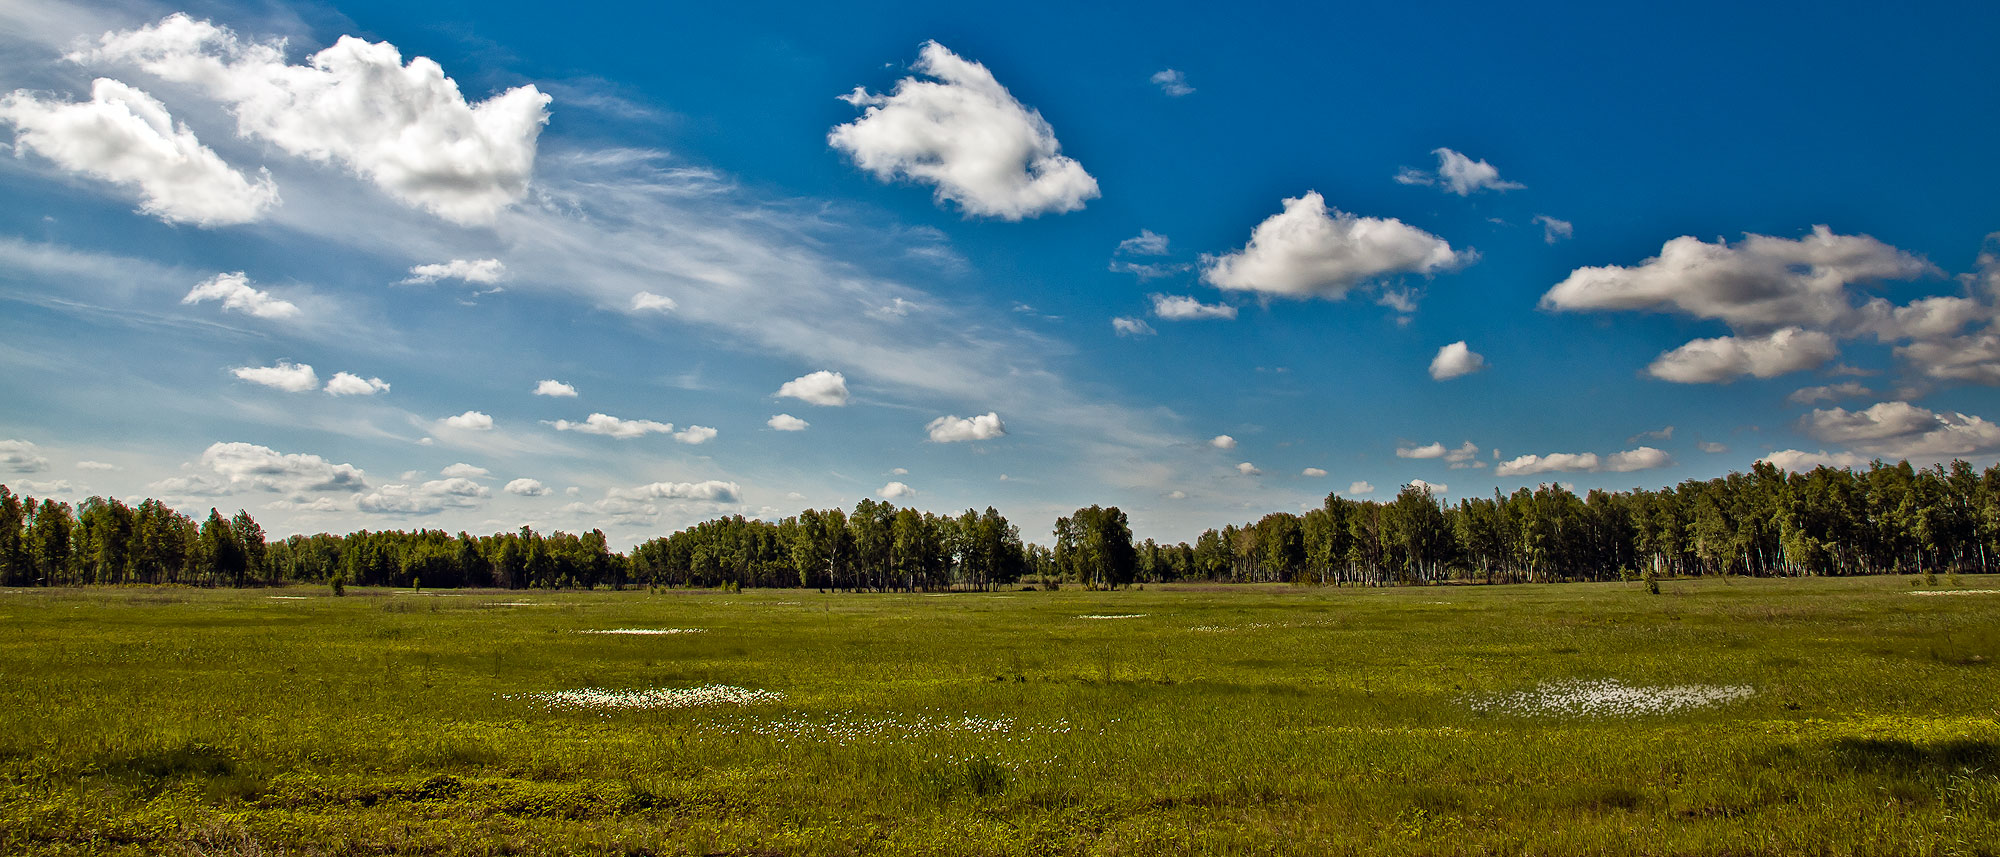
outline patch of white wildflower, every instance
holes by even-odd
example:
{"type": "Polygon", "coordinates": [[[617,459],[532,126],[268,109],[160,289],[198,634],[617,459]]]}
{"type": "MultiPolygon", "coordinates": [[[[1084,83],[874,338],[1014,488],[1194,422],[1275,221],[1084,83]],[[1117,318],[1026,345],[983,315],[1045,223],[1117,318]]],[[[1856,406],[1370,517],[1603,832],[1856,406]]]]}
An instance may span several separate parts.
{"type": "Polygon", "coordinates": [[[780,702],[786,697],[782,692],[750,689],[726,685],[705,685],[691,688],[660,688],[629,690],[614,690],[599,688],[586,688],[538,693],[501,695],[503,699],[516,699],[537,703],[550,710],[597,711],[694,708],[716,706],[741,706],[780,702]]]}
{"type": "Polygon", "coordinates": [[[1936,590],[1914,591],[1908,594],[1918,596],[1942,596],[1965,595],[2000,594],[2000,590],[1983,589],[1981,590],[1936,590]]]}
{"type": "Polygon", "coordinates": [[[1091,620],[1110,620],[1144,618],[1150,614],[1087,614],[1077,616],[1078,619],[1091,620]]]}
{"type": "Polygon", "coordinates": [[[1615,680],[1565,681],[1544,683],[1531,690],[1474,700],[1470,705],[1476,712],[1539,716],[1620,717],[1669,714],[1738,701],[1754,695],[1754,688],[1744,685],[1629,686],[1615,680]]]}
{"type": "Polygon", "coordinates": [[[616,628],[618,629],[585,630],[576,632],[582,634],[605,635],[628,635],[643,636],[695,634],[705,633],[705,629],[697,628],[662,628],[656,629],[634,628],[616,628]]]}

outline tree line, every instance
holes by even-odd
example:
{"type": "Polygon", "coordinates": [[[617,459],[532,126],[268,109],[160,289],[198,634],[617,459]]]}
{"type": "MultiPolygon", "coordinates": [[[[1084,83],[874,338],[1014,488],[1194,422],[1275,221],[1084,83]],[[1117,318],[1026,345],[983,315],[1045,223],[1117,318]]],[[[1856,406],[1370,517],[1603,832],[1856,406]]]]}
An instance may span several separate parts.
{"type": "Polygon", "coordinates": [[[611,586],[800,587],[845,591],[981,589],[1023,581],[1105,588],[1148,582],[1199,581],[1378,585],[1453,581],[1542,582],[1726,574],[1761,576],[1990,572],[2000,561],[2000,464],[1979,472],[1964,460],[1923,468],[1877,461],[1864,470],[1822,468],[1789,474],[1761,461],[1746,472],[1654,490],[1576,492],[1550,484],[1450,503],[1413,484],[1387,502],[1328,496],[1318,508],[1205,531],[1191,543],[1135,542],[1123,510],[1092,505],[1056,520],[1051,547],[1024,542],[1018,529],[992,508],[945,516],[864,498],[851,509],[809,510],[775,521],[726,515],[615,553],[600,530],[542,535],[529,528],[483,536],[428,530],[299,535],[271,542],[247,511],[226,518],[215,508],[200,522],[149,498],[135,506],[95,496],[76,505],[16,495],[0,484],[0,585],[169,584],[232,586],[300,582],[387,586],[546,588],[611,586]]]}

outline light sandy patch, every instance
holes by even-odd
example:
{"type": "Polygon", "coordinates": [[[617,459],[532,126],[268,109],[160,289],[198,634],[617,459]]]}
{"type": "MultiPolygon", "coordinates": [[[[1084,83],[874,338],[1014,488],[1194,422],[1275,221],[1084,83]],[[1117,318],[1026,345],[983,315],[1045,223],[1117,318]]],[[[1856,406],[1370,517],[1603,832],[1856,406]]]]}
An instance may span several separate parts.
{"type": "Polygon", "coordinates": [[[1918,596],[1944,596],[2000,594],[2000,590],[1989,590],[1941,590],[1913,591],[1908,594],[1918,596]]]}
{"type": "Polygon", "coordinates": [[[266,596],[267,599],[276,600],[305,600],[307,596],[266,596]]]}
{"type": "Polygon", "coordinates": [[[1093,620],[1110,620],[1144,618],[1150,614],[1087,614],[1077,616],[1078,619],[1093,620]]]}

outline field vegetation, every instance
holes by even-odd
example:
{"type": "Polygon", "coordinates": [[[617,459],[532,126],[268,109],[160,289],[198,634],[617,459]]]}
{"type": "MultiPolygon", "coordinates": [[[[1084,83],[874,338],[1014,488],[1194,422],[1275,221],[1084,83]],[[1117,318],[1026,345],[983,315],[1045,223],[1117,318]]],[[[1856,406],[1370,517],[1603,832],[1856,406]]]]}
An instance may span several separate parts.
{"type": "Polygon", "coordinates": [[[1981,855],[2000,847],[2000,579],[1845,578],[1660,580],[1654,596],[1643,582],[1357,588],[1200,585],[866,594],[794,589],[463,590],[145,587],[22,588],[0,591],[0,852],[12,854],[1637,854],[1981,855]]]}

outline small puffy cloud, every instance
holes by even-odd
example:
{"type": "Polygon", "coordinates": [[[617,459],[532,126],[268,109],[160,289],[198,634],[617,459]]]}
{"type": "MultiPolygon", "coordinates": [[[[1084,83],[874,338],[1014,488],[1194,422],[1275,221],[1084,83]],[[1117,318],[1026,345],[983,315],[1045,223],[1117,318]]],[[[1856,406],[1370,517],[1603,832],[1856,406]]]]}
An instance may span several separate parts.
{"type": "Polygon", "coordinates": [[[623,419],[601,413],[592,413],[582,422],[574,422],[567,420],[544,421],[559,431],[571,431],[623,439],[637,438],[652,433],[670,433],[675,429],[672,424],[643,419],[623,419]]]}
{"type": "Polygon", "coordinates": [[[443,279],[457,279],[468,283],[487,284],[496,283],[504,277],[506,269],[504,264],[496,259],[465,260],[455,259],[442,263],[416,265],[410,269],[410,276],[401,282],[408,284],[422,284],[433,283],[443,279]]]}
{"type": "Polygon", "coordinates": [[[1728,453],[1729,449],[1725,444],[1719,442],[1709,441],[1697,442],[1697,449],[1703,453],[1714,454],[1728,453]]]}
{"type": "Polygon", "coordinates": [[[908,475],[909,471],[907,468],[901,467],[896,467],[890,471],[892,475],[902,476],[903,475],[908,475]]]}
{"type": "Polygon", "coordinates": [[[230,30],[177,13],[149,27],[105,34],[96,48],[70,56],[88,62],[130,62],[163,79],[196,87],[229,106],[242,136],[268,141],[293,155],[342,164],[397,198],[459,223],[487,223],[526,194],[549,98],[531,85],[513,88],[478,104],[469,104],[436,62],[419,56],[405,64],[395,46],[344,36],[300,65],[287,64],[283,40],[259,43],[241,40],[230,30]]]}
{"type": "Polygon", "coordinates": [[[1936,271],[1927,261],[1864,235],[1842,236],[1821,225],[1799,240],[1752,234],[1735,244],[1707,243],[1686,235],[1664,243],[1660,255],[1630,267],[1611,266],[1578,268],[1543,295],[1539,306],[1553,310],[1643,310],[1672,311],[1698,318],[1721,320],[1735,327],[1766,328],[1788,325],[1829,325],[1844,321],[1854,313],[1848,287],[1869,281],[1912,279],[1936,271]]]}
{"type": "Polygon", "coordinates": [[[1481,450],[1475,444],[1467,441],[1455,448],[1449,448],[1440,442],[1435,442],[1420,446],[1399,446],[1395,451],[1396,457],[1408,459],[1441,459],[1454,465],[1454,469],[1463,464],[1478,464],[1474,460],[1481,450]]]}
{"type": "Polygon", "coordinates": [[[49,463],[46,457],[40,454],[37,445],[29,441],[17,439],[0,440],[0,469],[15,473],[37,473],[49,469],[49,463]]]}
{"type": "Polygon", "coordinates": [[[930,422],[926,427],[929,438],[932,442],[954,442],[992,439],[1007,434],[1004,424],[995,411],[984,414],[969,418],[962,418],[952,415],[940,417],[930,422]]]}
{"type": "Polygon", "coordinates": [[[1931,461],[2000,449],[2000,426],[1982,418],[1961,413],[1936,412],[1900,401],[1879,403],[1859,412],[1836,408],[1813,411],[1800,421],[1802,430],[1817,441],[1847,445],[1861,452],[1892,459],[1931,461]]]}
{"type": "Polygon", "coordinates": [[[1143,228],[1138,236],[1122,240],[1115,249],[1117,253],[1131,255],[1154,256],[1169,254],[1169,240],[1167,236],[1155,233],[1143,228]]]}
{"type": "Polygon", "coordinates": [[[791,415],[782,413],[773,416],[767,421],[767,425],[771,428],[778,431],[803,431],[809,427],[809,422],[791,415]]]}
{"type": "Polygon", "coordinates": [[[1127,317],[1115,317],[1110,321],[1115,334],[1119,336],[1147,336],[1156,334],[1155,329],[1142,319],[1127,317]]]}
{"type": "Polygon", "coordinates": [[[526,497],[536,497],[548,495],[550,491],[543,483],[535,479],[522,477],[510,481],[502,488],[506,493],[526,497]]]}
{"type": "Polygon", "coordinates": [[[1448,493],[1448,485],[1437,483],[1430,483],[1421,479],[1412,479],[1407,484],[1411,486],[1427,492],[1433,495],[1442,495],[1448,493]]]}
{"type": "Polygon", "coordinates": [[[1376,278],[1403,273],[1430,274],[1458,267],[1474,259],[1472,252],[1455,252],[1445,240],[1395,219],[1360,217],[1328,207],[1320,193],[1309,191],[1301,197],[1283,200],[1284,210],[1257,225],[1244,249],[1219,256],[1203,256],[1203,280],[1222,289],[1255,291],[1297,298],[1316,297],[1338,300],[1355,287],[1376,278]]]}
{"type": "Polygon", "coordinates": [[[1813,386],[1799,389],[1787,397],[1790,402],[1803,405],[1812,404],[1822,401],[1838,401],[1843,399],[1867,397],[1873,395],[1873,391],[1861,383],[1849,381],[1830,385],[1813,386]]]}
{"type": "Polygon", "coordinates": [[[1574,228],[1571,222],[1545,215],[1535,215],[1533,222],[1543,227],[1545,243],[1552,244],[1573,237],[1574,228]]]}
{"type": "Polygon", "coordinates": [[[1216,436],[1209,441],[1209,445],[1217,449],[1227,450],[1236,448],[1238,444],[1236,440],[1231,436],[1224,434],[1216,436]]]}
{"type": "Polygon", "coordinates": [[[676,442],[689,445],[699,445],[715,438],[718,434],[718,430],[714,428],[696,425],[691,425],[686,428],[673,433],[673,437],[676,442]]]}
{"type": "Polygon", "coordinates": [[[1327,471],[1323,469],[1315,467],[1306,467],[1301,472],[1302,476],[1310,478],[1321,478],[1327,476],[1327,471]]]}
{"type": "Polygon", "coordinates": [[[440,471],[440,475],[450,478],[478,479],[490,476],[490,471],[485,468],[461,462],[446,466],[440,471]]]}
{"type": "Polygon", "coordinates": [[[277,365],[268,367],[241,367],[231,370],[237,379],[293,393],[308,392],[318,389],[319,381],[313,367],[308,364],[294,364],[288,361],[280,361],[277,365]]]}
{"type": "Polygon", "coordinates": [[[1262,471],[1253,464],[1249,462],[1242,462],[1236,465],[1236,469],[1240,475],[1247,476],[1257,476],[1262,475],[1262,471]]]}
{"type": "Polygon", "coordinates": [[[606,494],[615,499],[685,501],[723,503],[733,503],[741,501],[741,490],[738,483],[712,480],[697,483],[677,482],[657,482],[628,489],[613,489],[606,494]]]}
{"type": "Polygon", "coordinates": [[[1193,297],[1153,294],[1150,298],[1154,315],[1164,320],[1236,319],[1238,313],[1237,307],[1225,304],[1210,305],[1201,303],[1193,297]]]}
{"type": "Polygon", "coordinates": [[[1670,466],[1673,462],[1671,455],[1652,447],[1642,446],[1637,448],[1600,457],[1594,453],[1553,453],[1545,455],[1524,455],[1502,462],[1495,467],[1495,475],[1500,477],[1527,476],[1553,472],[1628,472],[1670,466]]]}
{"type": "MultiPolygon", "coordinates": [[[[1414,313],[1417,308],[1417,301],[1420,295],[1415,289],[1386,289],[1376,298],[1376,303],[1406,317],[1414,313]]],[[[1408,318],[1399,319],[1399,323],[1407,323],[1408,318]]]]}
{"type": "Polygon", "coordinates": [[[1445,191],[1466,197],[1475,192],[1490,190],[1502,192],[1525,187],[1521,184],[1500,179],[1498,169],[1483,160],[1475,160],[1454,150],[1440,147],[1432,152],[1440,161],[1435,173],[1405,168],[1394,177],[1398,183],[1414,185],[1436,186],[1445,191]]]}
{"type": "Polygon", "coordinates": [[[1429,373],[1434,380],[1441,381],[1452,379],[1483,370],[1487,365],[1483,356],[1470,350],[1465,341],[1461,340],[1441,347],[1430,364],[1429,373]]]}
{"type": "Polygon", "coordinates": [[[1357,496],[1370,494],[1375,491],[1375,487],[1370,482],[1357,480],[1351,483],[1348,487],[1345,493],[1351,495],[1357,496]]]}
{"type": "Polygon", "coordinates": [[[462,414],[442,419],[443,424],[450,428],[462,430],[479,431],[491,430],[494,426],[494,421],[492,417],[484,413],[472,410],[468,410],[462,414]]]}
{"type": "Polygon", "coordinates": [[[45,497],[67,495],[73,494],[76,490],[75,485],[68,480],[58,479],[56,480],[20,480],[15,487],[22,489],[23,493],[45,497]]]}
{"type": "Polygon", "coordinates": [[[574,398],[578,395],[576,390],[572,385],[552,379],[545,379],[538,382],[532,393],[534,395],[551,397],[574,398]]]}
{"type": "Polygon", "coordinates": [[[392,386],[379,378],[364,378],[348,372],[342,371],[336,373],[326,384],[324,389],[328,394],[337,396],[356,395],[372,395],[379,392],[388,392],[392,386]]]}
{"type": "Polygon", "coordinates": [[[139,191],[142,212],[166,221],[212,226],[254,222],[279,199],[268,172],[253,183],[198,140],[185,124],[176,124],[163,104],[146,93],[115,80],[101,78],[93,81],[91,101],[78,103],[46,101],[20,90],[0,98],[0,120],[16,126],[15,153],[36,152],[66,169],[139,191]]]}
{"type": "Polygon", "coordinates": [[[300,315],[300,309],[291,302],[277,298],[250,285],[244,272],[218,274],[196,285],[180,302],[189,305],[212,300],[221,301],[224,310],[242,312],[260,318],[291,318],[300,315]]]}
{"type": "Polygon", "coordinates": [[[1845,452],[1830,453],[1824,450],[1816,452],[1807,452],[1795,449],[1789,449],[1771,453],[1758,461],[1770,464],[1782,470],[1793,472],[1806,472],[1822,466],[1838,469],[1848,469],[1866,466],[1870,461],[1861,456],[1845,452]]]}
{"type": "Polygon", "coordinates": [[[891,481],[878,490],[877,495],[887,500],[892,500],[913,497],[917,494],[916,490],[901,481],[891,481]]]}
{"type": "MultiPolygon", "coordinates": [[[[117,465],[105,462],[90,460],[80,460],[75,463],[76,469],[87,471],[116,471],[122,469],[117,465]]],[[[4,453],[0,453],[0,467],[5,467],[4,453]]],[[[0,449],[4,449],[5,442],[0,440],[0,449]]]]}
{"type": "Polygon", "coordinates": [[[937,203],[954,203],[968,215],[1014,220],[1082,209],[1086,201],[1100,195],[1097,183],[1078,162],[1064,155],[1049,123],[1040,114],[1017,101],[983,65],[963,59],[932,40],[923,45],[913,71],[932,80],[909,77],[898,81],[892,94],[875,94],[858,87],[841,99],[865,111],[860,118],[831,130],[827,142],[850,157],[857,166],[885,182],[902,179],[934,185],[937,203]]]}
{"type": "Polygon", "coordinates": [[[1187,84],[1184,74],[1176,69],[1168,68],[1154,73],[1150,76],[1149,81],[1160,88],[1163,93],[1171,97],[1181,97],[1195,93],[1195,89],[1187,84]]]}
{"type": "Polygon", "coordinates": [[[422,483],[418,485],[398,484],[387,484],[356,499],[356,508],[363,513],[398,515],[424,515],[435,514],[447,508],[470,508],[478,505],[475,501],[492,496],[489,488],[465,478],[447,478],[422,483]]]}
{"type": "Polygon", "coordinates": [[[641,291],[633,296],[630,307],[635,311],[648,311],[671,312],[677,309],[678,303],[672,298],[645,291],[641,291]]]}
{"type": "Polygon", "coordinates": [[[774,395],[778,397],[791,397],[819,406],[843,406],[848,402],[849,392],[842,373],[826,370],[820,370],[784,383],[774,395]]]}
{"type": "Polygon", "coordinates": [[[1168,499],[1175,500],[1184,500],[1188,496],[1185,491],[1176,489],[1169,492],[1164,496],[1168,499]]]}
{"type": "Polygon", "coordinates": [[[1921,341],[1897,347],[1894,351],[1896,357],[1928,379],[1967,382],[1989,385],[2000,385],[2000,332],[1988,332],[1933,341],[1921,341]]]}
{"type": "Polygon", "coordinates": [[[1832,336],[1820,331],[1788,326],[1763,336],[1723,336],[1710,339],[1698,339],[1660,355],[1647,367],[1647,373],[1657,378],[1678,383],[1726,383],[1744,375],[1766,378],[1817,367],[1838,356],[1839,349],[1832,336]]]}

